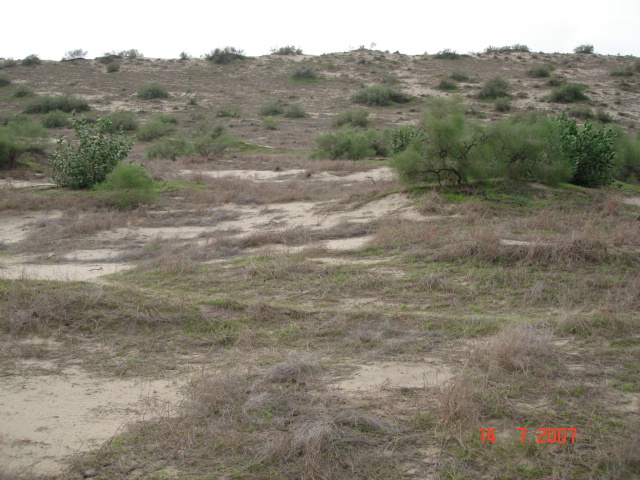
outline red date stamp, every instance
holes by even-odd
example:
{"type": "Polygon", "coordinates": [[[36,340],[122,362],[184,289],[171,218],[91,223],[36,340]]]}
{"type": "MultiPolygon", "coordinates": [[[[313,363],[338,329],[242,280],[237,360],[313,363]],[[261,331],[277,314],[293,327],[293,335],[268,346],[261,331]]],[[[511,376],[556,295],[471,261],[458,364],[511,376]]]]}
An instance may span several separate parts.
{"type": "MultiPolygon", "coordinates": [[[[577,434],[577,428],[539,428],[536,433],[537,443],[575,443],[577,434]]],[[[493,444],[497,439],[495,435],[495,428],[480,428],[481,439],[481,443],[489,442],[493,444]]],[[[528,428],[518,428],[521,436],[521,442],[524,444],[528,433],[528,428]]]]}

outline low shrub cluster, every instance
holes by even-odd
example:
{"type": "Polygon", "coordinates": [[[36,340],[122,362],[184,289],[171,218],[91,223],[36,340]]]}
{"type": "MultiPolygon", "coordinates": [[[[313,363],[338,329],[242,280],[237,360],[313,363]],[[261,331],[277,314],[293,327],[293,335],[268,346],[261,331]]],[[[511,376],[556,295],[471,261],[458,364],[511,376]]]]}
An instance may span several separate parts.
{"type": "Polygon", "coordinates": [[[548,64],[539,64],[537,65],[533,65],[527,72],[530,77],[535,78],[546,78],[550,77],[551,73],[554,69],[554,65],[548,64]]]}
{"type": "Polygon", "coordinates": [[[32,114],[43,114],[58,110],[69,113],[73,111],[81,112],[90,110],[90,106],[86,100],[69,94],[65,94],[57,96],[44,96],[35,98],[27,103],[23,109],[23,113],[32,114]]]}
{"type": "Polygon", "coordinates": [[[96,191],[100,193],[104,198],[106,203],[111,206],[122,210],[134,208],[141,204],[151,204],[155,202],[158,196],[155,183],[149,173],[145,170],[143,166],[135,164],[126,164],[119,162],[111,172],[106,176],[105,180],[95,186],[96,191]]]}
{"type": "Polygon", "coordinates": [[[458,86],[456,82],[454,80],[447,78],[441,80],[438,84],[436,88],[443,91],[453,91],[458,90],[458,86]]]}
{"type": "Polygon", "coordinates": [[[503,97],[508,97],[510,88],[507,82],[500,75],[496,75],[485,82],[482,86],[480,90],[477,95],[478,98],[484,100],[494,100],[503,97]]]}
{"type": "Polygon", "coordinates": [[[306,82],[312,81],[311,82],[320,80],[320,76],[318,74],[315,69],[310,66],[302,65],[295,67],[294,69],[290,74],[290,78],[295,81],[303,82],[308,81],[306,82]]]}
{"type": "Polygon", "coordinates": [[[121,66],[120,62],[115,61],[111,61],[113,62],[110,62],[105,65],[106,71],[108,73],[114,73],[120,71],[121,66]]]}
{"type": "Polygon", "coordinates": [[[139,88],[137,93],[138,97],[145,100],[149,100],[161,98],[168,98],[169,94],[167,88],[159,84],[155,83],[144,85],[139,88]]]}
{"type": "Polygon", "coordinates": [[[246,57],[243,50],[237,49],[233,47],[228,46],[222,49],[218,48],[204,55],[205,59],[212,62],[216,64],[228,64],[234,61],[239,60],[244,60],[246,57]]]}
{"type": "Polygon", "coordinates": [[[147,147],[146,152],[147,158],[163,158],[175,160],[181,157],[192,155],[202,157],[210,160],[220,155],[238,144],[237,140],[227,133],[223,125],[203,121],[194,127],[188,134],[181,132],[176,132],[170,136],[164,136],[158,139],[147,147]]]}
{"type": "Polygon", "coordinates": [[[0,64],[0,69],[9,68],[10,68],[14,67],[18,65],[18,62],[12,58],[8,58],[3,60],[0,64]]]}
{"type": "Polygon", "coordinates": [[[529,46],[522,44],[513,44],[515,45],[499,47],[490,46],[485,49],[485,53],[502,53],[521,52],[526,53],[530,52],[529,46]]]}
{"type": "Polygon", "coordinates": [[[411,101],[411,97],[404,93],[389,87],[381,86],[370,86],[361,90],[352,96],[352,101],[356,103],[372,106],[388,106],[394,103],[407,103],[411,101]]]}
{"type": "Polygon", "coordinates": [[[141,141],[147,142],[170,135],[176,130],[176,123],[169,117],[163,115],[159,115],[144,123],[142,126],[138,127],[136,136],[141,141]]]}
{"type": "Polygon", "coordinates": [[[4,87],[7,86],[11,84],[11,82],[9,78],[6,74],[0,74],[0,87],[4,87]]]}
{"type": "Polygon", "coordinates": [[[115,133],[119,130],[123,131],[128,132],[136,131],[139,127],[139,122],[135,114],[130,111],[118,110],[108,116],[111,121],[111,125],[107,128],[109,133],[115,133]]]}
{"type": "Polygon", "coordinates": [[[270,52],[271,55],[302,55],[303,51],[299,48],[292,46],[286,45],[288,46],[272,48],[270,52]]]}
{"type": "Polygon", "coordinates": [[[54,110],[45,115],[42,119],[42,123],[44,127],[49,128],[65,128],[71,126],[68,114],[62,111],[58,110],[54,110]]]}
{"type": "Polygon", "coordinates": [[[341,127],[345,125],[349,125],[363,127],[367,127],[369,123],[368,117],[369,113],[366,109],[362,108],[358,108],[356,109],[348,110],[341,113],[335,116],[333,120],[333,127],[341,127]]]}
{"type": "Polygon", "coordinates": [[[15,117],[3,119],[0,123],[0,169],[9,169],[14,168],[18,165],[20,157],[25,154],[30,153],[42,152],[46,149],[48,134],[41,124],[34,123],[28,118],[22,118],[25,116],[13,116],[15,117]]]}
{"type": "Polygon", "coordinates": [[[16,98],[22,98],[27,97],[33,95],[32,91],[28,86],[24,85],[18,85],[14,91],[13,96],[16,98]]]}
{"type": "Polygon", "coordinates": [[[569,103],[580,102],[589,100],[588,96],[584,95],[584,91],[587,87],[586,85],[577,83],[567,82],[553,89],[549,97],[552,102],[559,103],[569,103]]]}
{"type": "Polygon", "coordinates": [[[321,135],[316,138],[317,149],[312,153],[312,158],[321,159],[330,159],[334,160],[341,159],[358,160],[371,157],[380,156],[385,156],[389,154],[391,143],[391,132],[387,130],[380,131],[371,129],[364,132],[359,132],[350,127],[345,127],[338,131],[321,135]]]}
{"type": "Polygon", "coordinates": [[[81,49],[76,49],[68,51],[67,51],[62,59],[62,61],[70,61],[74,60],[83,59],[85,58],[88,52],[81,49]]]}
{"type": "Polygon", "coordinates": [[[635,157],[634,142],[620,143],[620,149],[624,148],[630,153],[624,160],[614,161],[617,134],[609,127],[596,128],[588,122],[580,127],[564,113],[555,120],[540,114],[521,115],[487,125],[472,123],[465,117],[465,109],[460,98],[451,100],[432,99],[418,128],[406,127],[396,130],[392,135],[394,156],[391,163],[405,182],[431,182],[459,184],[499,177],[508,177],[514,179],[532,179],[551,184],[566,182],[588,187],[597,187],[611,183],[615,171],[630,171],[620,164],[640,164],[640,158],[635,157]]]}
{"type": "Polygon", "coordinates": [[[439,59],[452,60],[456,60],[465,56],[449,49],[445,49],[435,54],[434,53],[434,58],[439,59]]]}
{"type": "Polygon", "coordinates": [[[39,55],[33,54],[31,54],[27,56],[20,62],[24,66],[31,66],[40,65],[42,62],[38,56],[39,55]]]}
{"type": "Polygon", "coordinates": [[[574,53],[583,54],[593,54],[594,52],[594,46],[590,44],[583,44],[574,48],[574,53]]]}
{"type": "Polygon", "coordinates": [[[455,70],[451,73],[450,78],[453,80],[460,82],[466,82],[470,80],[469,74],[464,71],[460,70],[455,70]]]}
{"type": "Polygon", "coordinates": [[[301,104],[297,103],[290,104],[280,101],[276,101],[272,102],[269,102],[260,106],[259,115],[264,116],[273,116],[282,115],[288,118],[303,118],[307,116],[307,114],[301,104]]]}

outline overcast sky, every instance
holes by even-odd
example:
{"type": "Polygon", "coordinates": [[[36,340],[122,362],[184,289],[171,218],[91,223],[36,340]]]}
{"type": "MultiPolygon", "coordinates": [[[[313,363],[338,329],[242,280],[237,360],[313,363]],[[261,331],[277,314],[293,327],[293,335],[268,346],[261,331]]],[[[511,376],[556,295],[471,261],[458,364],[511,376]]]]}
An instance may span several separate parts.
{"type": "Polygon", "coordinates": [[[541,0],[517,3],[513,0],[395,1],[328,0],[310,3],[285,0],[248,0],[199,2],[184,0],[172,2],[127,0],[96,2],[74,0],[36,1],[29,2],[5,2],[1,10],[3,19],[0,57],[19,59],[34,53],[43,59],[60,60],[68,50],[81,49],[88,51],[87,58],[94,58],[108,51],[136,49],[151,58],[177,58],[182,51],[197,57],[217,47],[232,46],[251,56],[266,55],[273,47],[296,45],[308,54],[340,52],[364,46],[408,54],[435,53],[447,48],[462,53],[483,51],[486,47],[525,44],[533,51],[570,53],[580,44],[593,44],[596,53],[640,56],[640,0],[541,0]]]}

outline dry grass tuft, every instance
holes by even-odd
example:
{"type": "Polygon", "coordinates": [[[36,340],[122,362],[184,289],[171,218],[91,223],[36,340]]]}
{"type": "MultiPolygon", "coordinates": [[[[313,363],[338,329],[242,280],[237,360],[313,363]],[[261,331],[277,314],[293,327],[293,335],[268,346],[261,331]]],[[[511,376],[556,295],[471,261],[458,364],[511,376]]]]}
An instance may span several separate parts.
{"type": "Polygon", "coordinates": [[[476,399],[477,394],[481,389],[469,375],[465,374],[461,374],[453,378],[446,384],[437,390],[435,410],[441,424],[446,425],[458,422],[462,424],[469,425],[479,417],[480,413],[480,405],[476,399]]]}
{"type": "Polygon", "coordinates": [[[266,377],[266,381],[277,383],[304,383],[306,379],[313,375],[317,375],[321,369],[320,364],[316,358],[310,357],[301,357],[292,359],[288,362],[277,365],[271,368],[266,377]]]}

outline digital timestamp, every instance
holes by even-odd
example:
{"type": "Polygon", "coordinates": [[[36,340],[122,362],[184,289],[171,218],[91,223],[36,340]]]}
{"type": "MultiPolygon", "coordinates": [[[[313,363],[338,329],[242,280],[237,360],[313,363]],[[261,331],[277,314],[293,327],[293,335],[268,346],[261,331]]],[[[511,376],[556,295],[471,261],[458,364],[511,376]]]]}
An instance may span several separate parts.
{"type": "MultiPolygon", "coordinates": [[[[575,443],[577,435],[577,428],[539,428],[537,431],[537,443],[575,443]]],[[[497,440],[495,436],[495,428],[480,428],[481,440],[482,444],[488,442],[493,443],[497,440]]],[[[518,428],[521,435],[521,442],[524,444],[528,433],[528,428],[518,428]]]]}

